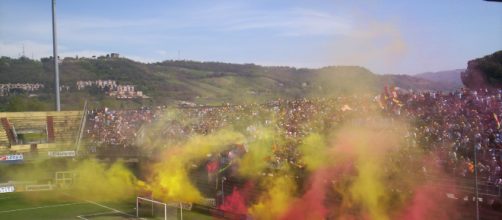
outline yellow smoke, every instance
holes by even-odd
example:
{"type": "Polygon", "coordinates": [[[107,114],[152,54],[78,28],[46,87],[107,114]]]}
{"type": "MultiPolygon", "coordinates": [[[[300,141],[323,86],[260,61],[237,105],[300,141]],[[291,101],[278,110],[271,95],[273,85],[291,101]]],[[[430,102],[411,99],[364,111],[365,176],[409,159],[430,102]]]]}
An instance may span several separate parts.
{"type": "Polygon", "coordinates": [[[227,130],[222,130],[207,136],[198,135],[191,138],[183,144],[178,146],[168,146],[162,156],[161,161],[153,166],[148,188],[152,190],[154,198],[166,201],[173,201],[196,202],[202,199],[201,193],[198,190],[190,181],[188,174],[192,166],[196,166],[197,162],[204,159],[210,154],[216,154],[228,148],[233,144],[244,142],[244,136],[239,133],[227,130]]]}
{"type": "Polygon", "coordinates": [[[302,154],[302,161],[307,165],[307,169],[312,171],[318,169],[322,166],[326,165],[328,162],[327,147],[325,142],[325,138],[319,134],[315,133],[312,133],[304,139],[299,147],[299,149],[302,154]]]}
{"type": "MultiPolygon", "coordinates": [[[[147,142],[151,147],[163,149],[163,154],[157,155],[159,162],[153,165],[147,183],[139,183],[140,187],[152,191],[154,198],[169,201],[199,202],[203,196],[190,180],[189,174],[194,167],[198,166],[210,156],[228,149],[234,144],[245,144],[248,151],[238,163],[240,175],[260,183],[261,193],[253,204],[247,204],[249,213],[255,219],[277,219],[287,213],[293,202],[305,199],[301,193],[309,190],[309,184],[297,185],[294,179],[300,169],[293,169],[288,166],[290,158],[280,158],[282,165],[274,171],[270,164],[280,156],[279,151],[289,147],[298,147],[296,151],[286,156],[298,156],[306,166],[306,176],[315,173],[326,176],[322,181],[326,182],[328,194],[333,193],[343,199],[326,207],[330,215],[343,219],[391,219],[396,213],[409,200],[412,190],[419,184],[417,180],[421,173],[410,173],[409,170],[418,170],[413,160],[407,160],[403,155],[409,154],[413,157],[421,158],[422,154],[405,146],[404,132],[408,129],[406,123],[379,117],[379,113],[372,113],[370,109],[378,109],[375,103],[350,103],[355,110],[368,109],[358,116],[356,111],[344,113],[348,115],[344,118],[346,125],[335,124],[327,127],[337,128],[333,131],[324,133],[311,133],[305,137],[295,139],[291,146],[280,135],[283,131],[257,126],[255,130],[245,137],[242,133],[233,130],[225,129],[205,135],[196,135],[177,142],[171,142],[160,135],[152,136],[147,142]],[[340,172],[340,175],[333,175],[326,171],[340,172]],[[274,176],[263,175],[265,170],[274,176]]],[[[162,125],[154,125],[154,130],[159,132],[163,130],[162,125]]],[[[171,120],[176,113],[167,113],[166,120],[171,120]]],[[[241,122],[238,127],[246,128],[246,122],[241,122]]],[[[301,124],[299,126],[315,126],[310,124],[301,124]]],[[[314,127],[313,131],[325,131],[314,127]]]]}
{"type": "Polygon", "coordinates": [[[135,194],[136,179],[134,176],[120,161],[108,166],[93,159],[89,159],[81,162],[76,166],[75,170],[76,177],[71,188],[71,195],[81,199],[85,199],[95,201],[113,201],[131,199],[135,194]]]}
{"type": "Polygon", "coordinates": [[[254,133],[255,139],[248,143],[248,151],[241,160],[239,164],[239,174],[240,174],[246,177],[255,177],[259,176],[264,169],[267,168],[273,158],[273,148],[278,145],[278,141],[275,137],[275,132],[271,129],[259,128],[254,133]]]}
{"type": "MultiPolygon", "coordinates": [[[[166,161],[154,166],[154,171],[153,175],[155,175],[152,181],[149,186],[152,191],[153,196],[157,199],[161,199],[165,201],[182,201],[193,202],[200,201],[202,197],[199,191],[192,184],[189,179],[186,165],[180,160],[174,159],[171,157],[166,161]]],[[[175,156],[181,156],[180,154],[175,156]]]]}
{"type": "Polygon", "coordinates": [[[359,65],[363,64],[370,65],[397,65],[407,53],[409,46],[405,39],[399,26],[392,22],[374,20],[373,22],[361,24],[358,28],[351,31],[346,38],[339,39],[331,45],[332,49],[327,52],[327,56],[341,65],[359,65]]]}
{"type": "MultiPolygon", "coordinates": [[[[48,160],[42,160],[36,161],[32,164],[24,164],[13,169],[9,169],[8,173],[2,173],[7,180],[18,181],[27,181],[31,184],[51,184],[56,187],[55,190],[66,190],[76,199],[83,199],[95,201],[107,201],[128,200],[133,199],[135,194],[136,178],[124,165],[121,161],[116,162],[112,164],[107,164],[100,162],[95,159],[87,159],[79,161],[64,159],[52,159],[48,160]],[[59,182],[55,179],[55,172],[69,172],[66,177],[70,182],[65,183],[59,182]]],[[[32,199],[37,200],[40,195],[37,193],[23,193],[27,199],[32,199]]],[[[43,199],[57,201],[59,193],[54,193],[54,197],[47,196],[43,199]]]]}
{"type": "Polygon", "coordinates": [[[392,162],[393,154],[403,149],[403,139],[405,128],[404,124],[377,119],[378,124],[346,127],[337,132],[334,142],[333,153],[337,155],[347,155],[354,164],[356,174],[352,177],[349,176],[341,178],[349,178],[349,185],[336,190],[341,190],[345,200],[343,206],[348,207],[357,207],[361,209],[360,215],[379,220],[389,219],[392,213],[390,208],[404,199],[400,197],[405,195],[405,193],[398,194],[397,198],[392,191],[396,189],[410,189],[409,183],[402,179],[410,178],[412,174],[408,174],[397,166],[401,165],[405,166],[406,160],[401,164],[396,164],[392,162]],[[402,184],[397,184],[390,177],[396,178],[402,184]]]}
{"type": "Polygon", "coordinates": [[[262,219],[266,220],[271,219],[279,219],[279,217],[283,215],[288,208],[294,198],[293,196],[296,189],[296,185],[292,178],[285,175],[274,177],[267,177],[263,180],[263,184],[268,190],[260,195],[258,202],[253,205],[249,208],[249,212],[253,217],[255,219],[262,219]]]}
{"type": "Polygon", "coordinates": [[[193,118],[184,117],[179,110],[177,109],[168,108],[164,110],[162,115],[147,126],[142,127],[135,141],[136,145],[141,146],[142,152],[152,157],[159,156],[154,153],[160,149],[163,150],[170,146],[174,146],[178,144],[187,138],[178,136],[176,137],[170,136],[167,132],[169,129],[168,125],[174,121],[182,123],[181,126],[184,126],[192,122],[193,118]],[[181,117],[185,120],[175,120],[181,117]],[[169,135],[169,138],[165,137],[169,135]]]}

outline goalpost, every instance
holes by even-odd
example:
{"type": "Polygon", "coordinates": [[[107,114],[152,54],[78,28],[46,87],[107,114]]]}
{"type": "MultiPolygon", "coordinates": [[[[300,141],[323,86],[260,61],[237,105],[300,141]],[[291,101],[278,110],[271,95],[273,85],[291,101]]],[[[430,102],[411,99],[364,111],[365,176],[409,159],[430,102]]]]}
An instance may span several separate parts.
{"type": "Polygon", "coordinates": [[[74,182],[75,181],[76,173],[73,171],[58,171],[60,172],[55,172],[55,176],[54,181],[55,179],[55,185],[60,188],[67,188],[71,186],[74,182]]]}
{"type": "Polygon", "coordinates": [[[163,220],[173,219],[173,216],[176,220],[178,215],[178,211],[179,209],[179,214],[180,220],[184,219],[183,218],[183,208],[191,208],[191,204],[190,207],[186,207],[187,205],[180,202],[174,202],[166,203],[147,198],[141,197],[137,197],[136,200],[136,217],[140,218],[140,210],[141,206],[145,206],[145,208],[150,208],[141,203],[141,201],[143,201],[151,204],[151,213],[152,217],[155,217],[155,210],[159,211],[158,210],[158,207],[156,210],[154,206],[156,205],[163,210],[163,220]],[[168,215],[168,209],[172,209],[176,210],[176,214],[172,215],[168,215]]]}

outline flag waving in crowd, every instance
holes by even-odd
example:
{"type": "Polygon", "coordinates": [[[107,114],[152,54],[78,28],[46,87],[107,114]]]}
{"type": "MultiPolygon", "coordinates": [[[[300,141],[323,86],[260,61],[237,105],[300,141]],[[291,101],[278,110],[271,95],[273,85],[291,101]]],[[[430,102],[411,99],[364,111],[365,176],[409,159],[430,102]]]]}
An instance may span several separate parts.
{"type": "Polygon", "coordinates": [[[500,129],[500,124],[501,126],[500,121],[496,113],[493,113],[493,116],[497,126],[497,129],[500,129]]]}

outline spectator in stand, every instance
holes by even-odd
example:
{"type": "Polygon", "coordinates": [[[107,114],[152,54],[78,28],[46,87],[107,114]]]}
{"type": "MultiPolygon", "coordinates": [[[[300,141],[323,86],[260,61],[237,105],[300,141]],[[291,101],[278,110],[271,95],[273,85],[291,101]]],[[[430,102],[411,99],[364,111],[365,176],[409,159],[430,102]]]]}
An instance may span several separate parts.
{"type": "MultiPolygon", "coordinates": [[[[271,146],[275,156],[268,158],[271,168],[282,167],[281,164],[288,163],[300,169],[304,166],[300,160],[301,156],[297,148],[303,138],[313,132],[325,134],[343,122],[367,123],[374,119],[371,112],[381,111],[383,116],[393,119],[404,119],[412,123],[406,135],[406,143],[411,147],[421,147],[438,155],[437,164],[443,165],[446,171],[454,175],[467,177],[472,176],[475,164],[479,170],[479,175],[490,182],[499,184],[501,177],[501,164],[502,132],[499,119],[502,115],[502,90],[462,90],[446,93],[433,91],[425,92],[410,92],[397,89],[387,89],[377,97],[371,95],[289,100],[277,100],[262,104],[183,107],[176,117],[168,120],[162,120],[163,125],[158,135],[167,140],[184,140],[193,135],[207,135],[222,128],[231,127],[253,138],[257,128],[262,127],[274,130],[284,138],[284,144],[271,146]]],[[[135,140],[141,127],[150,124],[163,115],[163,108],[143,108],[136,110],[94,110],[89,112],[86,138],[95,146],[134,148],[135,140]]],[[[227,154],[217,160],[226,160],[227,154]]]]}

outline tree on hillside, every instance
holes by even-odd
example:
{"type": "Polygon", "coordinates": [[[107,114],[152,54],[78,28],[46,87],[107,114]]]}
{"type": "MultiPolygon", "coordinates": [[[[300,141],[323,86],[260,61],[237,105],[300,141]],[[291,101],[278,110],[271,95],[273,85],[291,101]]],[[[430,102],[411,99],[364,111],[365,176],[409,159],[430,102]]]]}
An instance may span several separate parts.
{"type": "Polygon", "coordinates": [[[17,96],[13,96],[0,99],[1,102],[6,104],[1,105],[0,111],[16,112],[29,111],[47,111],[52,110],[52,106],[50,102],[44,101],[42,101],[36,98],[31,98],[24,95],[19,95],[17,96]]]}
{"type": "Polygon", "coordinates": [[[468,62],[468,66],[466,71],[461,74],[462,81],[465,86],[469,88],[502,88],[502,50],[486,56],[482,58],[475,59],[468,62]]]}

